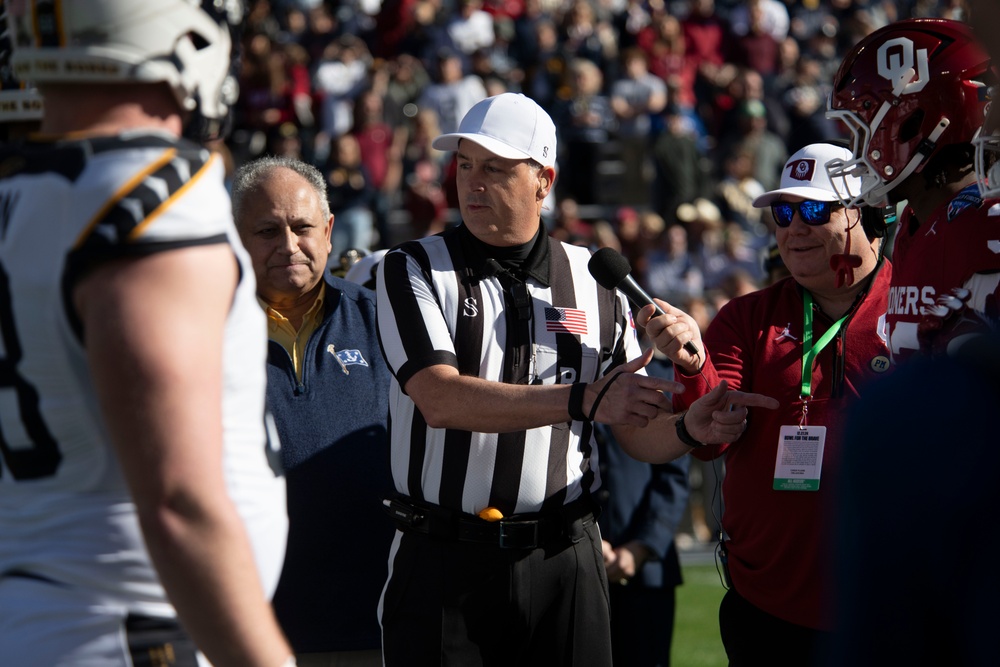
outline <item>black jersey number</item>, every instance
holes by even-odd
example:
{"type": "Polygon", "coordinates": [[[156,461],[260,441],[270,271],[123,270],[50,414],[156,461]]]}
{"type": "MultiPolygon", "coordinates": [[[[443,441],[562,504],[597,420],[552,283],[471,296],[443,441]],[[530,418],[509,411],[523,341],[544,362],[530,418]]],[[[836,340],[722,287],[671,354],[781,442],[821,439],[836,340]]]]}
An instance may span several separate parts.
{"type": "Polygon", "coordinates": [[[22,357],[22,350],[14,324],[9,278],[4,267],[0,264],[0,333],[7,356],[0,359],[0,392],[14,392],[21,422],[30,442],[14,444],[8,441],[9,429],[4,428],[5,424],[0,419],[0,450],[5,464],[15,479],[20,480],[37,479],[54,475],[62,459],[58,446],[45,424],[40,411],[38,391],[18,371],[17,367],[22,357]]]}

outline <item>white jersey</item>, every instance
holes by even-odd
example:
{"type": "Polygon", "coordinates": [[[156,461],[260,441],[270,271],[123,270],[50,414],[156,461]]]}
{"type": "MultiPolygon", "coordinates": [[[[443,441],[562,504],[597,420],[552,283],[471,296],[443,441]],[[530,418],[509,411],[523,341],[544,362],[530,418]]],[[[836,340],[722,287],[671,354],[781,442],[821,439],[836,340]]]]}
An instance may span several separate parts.
{"type": "Polygon", "coordinates": [[[220,158],[195,145],[150,133],[136,136],[28,144],[19,150],[0,149],[0,508],[0,657],[0,663],[8,664],[10,646],[46,640],[46,630],[30,623],[63,623],[78,616],[80,625],[101,612],[122,617],[132,614],[164,618],[175,617],[145,549],[136,514],[112,448],[88,372],[82,333],[71,306],[73,286],[93,267],[108,260],[203,244],[229,243],[240,264],[240,279],[226,325],[224,359],[224,467],[228,489],[247,527],[266,592],[272,594],[282,565],[287,527],[284,482],[272,468],[265,431],[266,325],[255,295],[254,273],[235,231],[220,158]],[[36,587],[35,598],[53,590],[53,605],[32,615],[23,606],[25,582],[36,587]]]}

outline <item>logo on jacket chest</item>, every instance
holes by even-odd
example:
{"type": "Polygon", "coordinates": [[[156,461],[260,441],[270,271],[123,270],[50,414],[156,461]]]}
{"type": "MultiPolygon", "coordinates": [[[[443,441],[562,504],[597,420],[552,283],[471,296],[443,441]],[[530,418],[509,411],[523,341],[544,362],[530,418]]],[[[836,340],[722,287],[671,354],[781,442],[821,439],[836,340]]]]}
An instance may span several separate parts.
{"type": "Polygon", "coordinates": [[[337,362],[344,374],[350,374],[348,366],[354,365],[367,367],[370,366],[359,349],[352,349],[336,350],[335,345],[331,343],[327,347],[327,352],[331,354],[337,362]]]}
{"type": "Polygon", "coordinates": [[[779,332],[779,335],[774,338],[774,342],[780,342],[786,339],[792,341],[798,341],[798,339],[791,331],[791,321],[779,332]]]}

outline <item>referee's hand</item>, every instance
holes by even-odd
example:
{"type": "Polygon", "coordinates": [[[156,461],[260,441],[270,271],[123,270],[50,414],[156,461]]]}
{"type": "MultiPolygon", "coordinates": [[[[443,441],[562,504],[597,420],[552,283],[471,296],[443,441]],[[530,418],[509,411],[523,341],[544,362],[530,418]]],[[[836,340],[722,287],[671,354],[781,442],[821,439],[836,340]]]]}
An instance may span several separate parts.
{"type": "Polygon", "coordinates": [[[627,425],[644,427],[662,411],[671,412],[671,401],[662,392],[681,393],[684,389],[682,383],[636,373],[649,363],[653,356],[653,350],[649,349],[640,357],[619,367],[587,387],[584,403],[584,408],[590,416],[591,421],[612,425],[627,425]]]}

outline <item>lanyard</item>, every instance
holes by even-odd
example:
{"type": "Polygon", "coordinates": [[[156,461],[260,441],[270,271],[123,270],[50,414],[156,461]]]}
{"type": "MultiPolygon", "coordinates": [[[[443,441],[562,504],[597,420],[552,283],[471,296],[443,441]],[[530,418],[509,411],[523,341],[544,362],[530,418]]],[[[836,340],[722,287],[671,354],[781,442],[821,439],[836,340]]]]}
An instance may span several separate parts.
{"type": "Polygon", "coordinates": [[[813,344],[813,299],[810,292],[804,288],[803,293],[804,321],[803,328],[803,350],[801,396],[804,402],[808,402],[811,395],[811,384],[812,366],[816,356],[820,353],[839,332],[849,313],[839,319],[813,344]]]}

